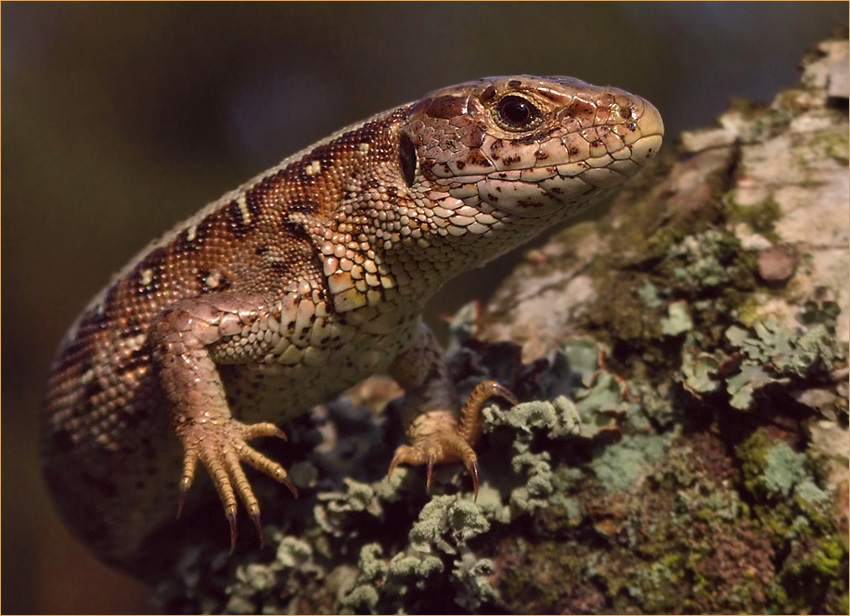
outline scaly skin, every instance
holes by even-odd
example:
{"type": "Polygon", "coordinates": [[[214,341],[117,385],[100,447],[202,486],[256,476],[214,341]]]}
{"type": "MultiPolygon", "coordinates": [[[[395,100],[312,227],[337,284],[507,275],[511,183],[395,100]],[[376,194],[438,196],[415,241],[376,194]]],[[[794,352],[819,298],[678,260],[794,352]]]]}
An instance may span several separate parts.
{"type": "Polygon", "coordinates": [[[477,490],[478,467],[473,447],[480,434],[480,408],[490,395],[512,396],[494,382],[480,384],[461,413],[441,350],[420,316],[425,302],[449,278],[503,254],[607,195],[657,152],[664,129],[658,112],[645,100],[614,88],[593,86],[571,78],[516,77],[483,79],[450,87],[346,129],[287,160],[210,205],[160,239],[135,258],[85,310],[60,347],[49,377],[43,433],[44,471],[57,504],[71,528],[104,561],[136,573],[142,572],[151,537],[183,506],[200,464],[212,478],[231,528],[232,545],[239,501],[259,527],[259,505],[242,467],[247,463],[294,490],[283,467],[246,444],[257,436],[284,437],[275,424],[287,421],[375,372],[388,371],[406,391],[405,418],[409,443],[398,448],[391,464],[427,464],[429,483],[432,465],[460,461],[470,469],[477,490]]]}

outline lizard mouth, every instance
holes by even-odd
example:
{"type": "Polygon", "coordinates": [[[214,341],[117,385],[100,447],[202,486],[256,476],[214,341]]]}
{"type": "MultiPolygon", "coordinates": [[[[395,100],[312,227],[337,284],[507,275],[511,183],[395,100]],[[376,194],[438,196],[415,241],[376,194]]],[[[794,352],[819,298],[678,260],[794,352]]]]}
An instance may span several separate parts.
{"type": "Polygon", "coordinates": [[[563,217],[575,215],[589,205],[608,194],[643,167],[645,163],[655,155],[661,144],[662,136],[660,132],[642,134],[626,145],[616,133],[610,127],[602,127],[568,135],[560,139],[562,160],[521,169],[495,171],[476,183],[479,199],[492,207],[507,213],[535,217],[549,215],[557,209],[563,217]]]}
{"type": "Polygon", "coordinates": [[[605,196],[644,166],[659,150],[663,135],[663,124],[659,112],[648,102],[638,98],[640,105],[631,104],[633,115],[620,122],[609,122],[584,128],[571,126],[568,119],[546,135],[533,138],[508,140],[487,136],[478,153],[487,160],[476,160],[457,169],[447,192],[454,198],[497,214],[536,218],[546,216],[565,218],[574,215],[605,196]]]}

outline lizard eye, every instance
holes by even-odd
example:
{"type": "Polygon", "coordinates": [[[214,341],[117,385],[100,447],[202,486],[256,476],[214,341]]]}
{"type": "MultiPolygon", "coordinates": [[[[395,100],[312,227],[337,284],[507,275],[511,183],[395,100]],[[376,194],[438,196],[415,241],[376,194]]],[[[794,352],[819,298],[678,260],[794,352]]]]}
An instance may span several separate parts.
{"type": "Polygon", "coordinates": [[[502,98],[498,103],[496,107],[496,118],[503,127],[509,130],[525,130],[532,126],[541,116],[539,109],[528,100],[522,97],[514,95],[509,95],[502,98]]]}

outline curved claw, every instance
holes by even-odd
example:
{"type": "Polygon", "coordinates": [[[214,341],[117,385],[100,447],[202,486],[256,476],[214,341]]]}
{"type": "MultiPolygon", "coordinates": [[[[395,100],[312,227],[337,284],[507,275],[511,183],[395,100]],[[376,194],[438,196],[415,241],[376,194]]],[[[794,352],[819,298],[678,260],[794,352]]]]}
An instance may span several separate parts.
{"type": "Polygon", "coordinates": [[[476,458],[472,458],[465,461],[465,465],[472,477],[474,490],[474,501],[477,501],[477,496],[479,488],[479,468],[478,470],[477,456],[476,458]]]}
{"type": "Polygon", "coordinates": [[[185,485],[185,481],[181,481],[179,492],[178,508],[176,515],[176,519],[179,519],[182,513],[186,500],[188,489],[188,485],[185,485]]]}
{"type": "MultiPolygon", "coordinates": [[[[257,531],[258,536],[261,550],[264,546],[264,534],[263,532],[259,513],[252,513],[251,517],[257,531]]],[[[232,553],[232,547],[231,550],[232,553]]]]}
{"type": "Polygon", "coordinates": [[[436,460],[436,455],[432,452],[427,456],[426,491],[426,492],[430,493],[430,487],[433,474],[434,465],[436,460]]]}
{"type": "Polygon", "coordinates": [[[229,554],[232,554],[235,548],[237,535],[236,516],[235,510],[225,513],[228,520],[230,529],[230,540],[231,538],[229,554]]]}
{"type": "Polygon", "coordinates": [[[286,439],[286,434],[271,422],[247,425],[232,419],[216,431],[196,425],[191,426],[185,430],[182,436],[185,452],[183,474],[181,478],[177,516],[181,516],[186,500],[188,491],[192,484],[198,459],[210,475],[224,507],[230,530],[231,554],[235,548],[237,535],[237,504],[240,500],[246,508],[256,527],[262,548],[264,540],[260,518],[259,505],[242,467],[246,464],[255,468],[286,486],[294,496],[298,496],[297,490],[282,466],[249,446],[247,440],[265,436],[286,439]]]}
{"type": "Polygon", "coordinates": [[[483,429],[483,408],[486,401],[495,396],[500,396],[512,404],[517,404],[518,400],[509,390],[495,381],[483,381],[473,390],[460,413],[459,418],[449,411],[437,409],[420,414],[415,418],[407,429],[411,445],[402,445],[397,448],[389,467],[388,475],[401,463],[416,465],[426,465],[426,488],[430,491],[434,466],[438,464],[462,461],[472,476],[474,495],[476,501],[479,488],[479,469],[474,447],[483,429]]]}
{"type": "Polygon", "coordinates": [[[495,396],[497,395],[503,398],[513,405],[519,404],[518,399],[513,395],[511,391],[497,382],[489,382],[492,383],[492,391],[491,396],[495,396]]]}
{"type": "Polygon", "coordinates": [[[392,474],[399,464],[405,462],[409,464],[421,464],[424,460],[416,449],[407,445],[402,445],[397,448],[389,467],[388,471],[388,475],[392,474]]]}
{"type": "Polygon", "coordinates": [[[287,477],[282,477],[279,481],[286,486],[295,498],[299,497],[298,496],[298,492],[296,487],[291,480],[287,477]]]}

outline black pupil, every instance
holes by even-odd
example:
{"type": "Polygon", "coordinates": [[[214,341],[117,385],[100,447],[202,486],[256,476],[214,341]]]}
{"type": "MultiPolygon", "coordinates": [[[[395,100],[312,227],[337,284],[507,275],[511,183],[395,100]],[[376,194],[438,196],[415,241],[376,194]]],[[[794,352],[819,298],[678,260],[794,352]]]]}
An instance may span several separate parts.
{"type": "Polygon", "coordinates": [[[517,96],[505,96],[498,104],[498,111],[501,119],[506,123],[515,127],[522,127],[533,121],[535,109],[531,103],[525,99],[517,96]]]}

